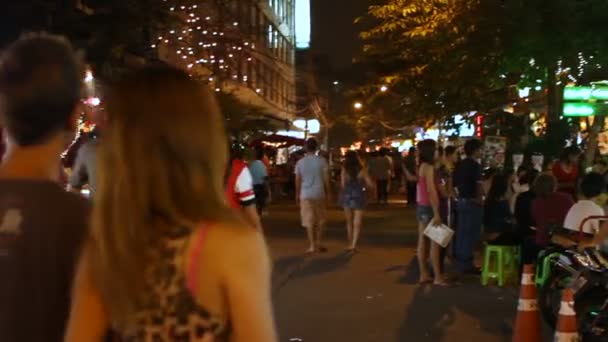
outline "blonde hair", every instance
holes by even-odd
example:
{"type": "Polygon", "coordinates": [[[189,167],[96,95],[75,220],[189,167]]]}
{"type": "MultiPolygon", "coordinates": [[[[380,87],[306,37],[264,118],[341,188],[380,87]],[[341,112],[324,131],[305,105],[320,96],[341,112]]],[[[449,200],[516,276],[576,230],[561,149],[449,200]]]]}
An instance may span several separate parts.
{"type": "Polygon", "coordinates": [[[198,83],[180,71],[164,67],[148,67],[130,75],[110,89],[106,108],[108,112],[108,126],[102,136],[98,158],[98,185],[93,214],[91,259],[94,281],[100,290],[111,320],[122,331],[132,327],[135,314],[143,301],[146,288],[145,271],[157,258],[158,245],[171,228],[196,229],[201,222],[218,221],[227,215],[223,193],[223,179],[227,156],[225,129],[215,98],[207,86],[198,83]]]}

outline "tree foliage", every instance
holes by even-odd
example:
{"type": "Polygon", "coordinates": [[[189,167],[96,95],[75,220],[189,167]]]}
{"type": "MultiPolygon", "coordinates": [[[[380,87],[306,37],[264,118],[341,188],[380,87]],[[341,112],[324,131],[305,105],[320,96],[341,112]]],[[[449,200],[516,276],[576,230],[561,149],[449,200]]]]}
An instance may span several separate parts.
{"type": "MultiPolygon", "coordinates": [[[[470,110],[488,111],[508,101],[507,87],[511,85],[538,85],[538,80],[549,89],[551,101],[558,100],[559,85],[572,80],[583,82],[597,75],[607,57],[608,32],[601,27],[608,17],[608,2],[601,0],[572,1],[568,0],[389,0],[384,4],[369,7],[369,14],[358,21],[371,27],[360,35],[365,42],[364,61],[377,71],[374,85],[362,88],[361,93],[384,112],[390,111],[393,121],[419,123],[470,110]],[[378,84],[390,84],[391,91],[396,95],[392,101],[377,93],[378,84]]],[[[560,107],[553,102],[553,111],[560,107]]]]}

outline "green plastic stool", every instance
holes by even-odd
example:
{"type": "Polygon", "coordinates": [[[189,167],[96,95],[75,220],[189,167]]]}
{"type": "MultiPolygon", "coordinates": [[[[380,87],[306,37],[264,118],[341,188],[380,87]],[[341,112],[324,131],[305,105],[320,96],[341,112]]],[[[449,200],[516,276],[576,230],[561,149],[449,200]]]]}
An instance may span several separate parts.
{"type": "Polygon", "coordinates": [[[481,279],[482,285],[487,286],[490,279],[496,279],[500,287],[504,286],[505,282],[510,279],[516,279],[518,268],[520,255],[521,255],[519,246],[508,246],[486,245],[484,255],[484,259],[481,279]]]}
{"type": "Polygon", "coordinates": [[[551,271],[551,268],[556,259],[559,258],[559,253],[552,253],[544,256],[542,251],[539,256],[543,261],[539,262],[536,271],[535,279],[535,283],[537,287],[541,287],[545,283],[549,276],[551,271]]]}

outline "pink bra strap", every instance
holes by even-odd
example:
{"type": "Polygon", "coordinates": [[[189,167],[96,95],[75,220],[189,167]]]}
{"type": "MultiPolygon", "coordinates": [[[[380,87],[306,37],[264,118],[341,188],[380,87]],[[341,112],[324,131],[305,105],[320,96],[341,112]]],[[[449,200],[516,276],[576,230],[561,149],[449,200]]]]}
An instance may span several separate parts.
{"type": "Polygon", "coordinates": [[[187,286],[190,291],[192,295],[195,295],[197,289],[197,285],[199,265],[201,251],[208,231],[208,226],[204,226],[195,233],[196,235],[194,238],[194,243],[190,257],[190,266],[186,275],[187,286]]]}

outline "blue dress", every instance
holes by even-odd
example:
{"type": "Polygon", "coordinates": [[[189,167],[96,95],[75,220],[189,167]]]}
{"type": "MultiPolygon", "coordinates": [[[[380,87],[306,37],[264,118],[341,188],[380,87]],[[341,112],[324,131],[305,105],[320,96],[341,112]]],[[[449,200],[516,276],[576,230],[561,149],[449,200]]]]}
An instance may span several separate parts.
{"type": "Polygon", "coordinates": [[[354,179],[349,178],[346,182],[341,194],[340,199],[340,205],[345,209],[357,210],[361,210],[365,207],[367,200],[367,189],[364,180],[360,176],[354,179]]]}

